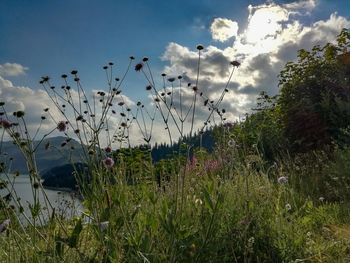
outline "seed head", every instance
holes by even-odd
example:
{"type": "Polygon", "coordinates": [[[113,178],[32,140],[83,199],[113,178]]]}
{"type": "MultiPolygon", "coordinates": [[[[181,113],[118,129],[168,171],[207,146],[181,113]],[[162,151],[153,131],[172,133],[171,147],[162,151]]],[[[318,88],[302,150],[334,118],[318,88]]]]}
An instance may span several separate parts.
{"type": "Polygon", "coordinates": [[[58,121],[57,128],[60,132],[65,132],[67,129],[67,125],[65,121],[60,121],[59,123],[58,121]]]}
{"type": "Polygon", "coordinates": [[[139,62],[139,63],[135,65],[135,71],[141,71],[141,70],[143,67],[143,63],[139,62]]]}
{"type": "Polygon", "coordinates": [[[143,62],[147,62],[149,60],[148,57],[144,57],[142,60],[143,62]]]}
{"type": "Polygon", "coordinates": [[[238,67],[241,65],[238,61],[237,61],[233,61],[229,63],[233,66],[238,67]]]}
{"type": "Polygon", "coordinates": [[[203,50],[204,47],[203,46],[199,44],[199,45],[196,46],[197,50],[203,50]]]}

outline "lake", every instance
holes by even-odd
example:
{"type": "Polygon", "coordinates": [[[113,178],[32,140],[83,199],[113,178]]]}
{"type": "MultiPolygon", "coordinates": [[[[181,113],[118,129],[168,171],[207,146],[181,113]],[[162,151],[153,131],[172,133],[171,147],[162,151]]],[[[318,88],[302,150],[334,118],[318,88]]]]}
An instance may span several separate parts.
{"type": "MultiPolygon", "coordinates": [[[[45,192],[52,205],[55,209],[55,214],[61,216],[65,218],[71,218],[79,215],[83,209],[81,202],[78,198],[74,197],[74,194],[70,192],[58,191],[60,190],[45,189],[45,192]]],[[[9,175],[10,181],[14,182],[13,189],[9,182],[8,186],[9,190],[3,189],[0,190],[1,197],[3,197],[8,194],[10,190],[13,194],[16,190],[17,197],[21,199],[21,203],[27,216],[31,218],[29,208],[29,204],[33,204],[34,200],[31,187],[30,180],[28,175],[21,175],[17,176],[9,175]]],[[[42,191],[39,188],[39,200],[42,207],[46,207],[42,191]]],[[[8,181],[6,175],[2,174],[1,173],[0,178],[8,181]]],[[[43,214],[47,216],[47,211],[43,211],[43,214]]],[[[14,204],[14,201],[11,201],[11,204],[14,204]]],[[[51,209],[49,209],[51,215],[51,209]]]]}

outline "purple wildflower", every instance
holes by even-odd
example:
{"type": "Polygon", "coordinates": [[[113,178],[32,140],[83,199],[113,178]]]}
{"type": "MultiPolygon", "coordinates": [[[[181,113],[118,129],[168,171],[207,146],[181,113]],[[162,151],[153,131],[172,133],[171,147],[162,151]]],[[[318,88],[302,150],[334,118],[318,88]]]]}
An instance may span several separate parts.
{"type": "Polygon", "coordinates": [[[0,126],[2,126],[6,129],[7,129],[11,128],[12,124],[9,120],[1,119],[0,117],[0,126]]]}
{"type": "Polygon", "coordinates": [[[288,181],[287,177],[283,176],[278,178],[278,183],[283,184],[287,183],[288,181]]]}
{"type": "Polygon", "coordinates": [[[58,121],[57,128],[60,132],[65,132],[67,129],[67,125],[65,121],[60,121],[59,123],[58,121]]]}
{"type": "Polygon", "coordinates": [[[136,64],[135,69],[135,71],[140,71],[143,67],[143,63],[139,62],[140,63],[136,64]]]}
{"type": "Polygon", "coordinates": [[[111,146],[107,146],[104,150],[107,154],[109,154],[113,151],[112,150],[111,146]]]}
{"type": "Polygon", "coordinates": [[[229,122],[225,123],[224,126],[228,129],[234,128],[233,127],[233,123],[229,122]]]}
{"type": "Polygon", "coordinates": [[[114,160],[112,158],[108,157],[107,158],[103,160],[103,164],[105,167],[106,168],[111,168],[114,164],[114,160]]]}
{"type": "Polygon", "coordinates": [[[241,65],[238,61],[237,61],[233,61],[229,63],[233,66],[238,67],[241,65]]]}
{"type": "Polygon", "coordinates": [[[0,226],[0,233],[4,232],[9,224],[10,223],[10,219],[6,219],[0,226]]]}

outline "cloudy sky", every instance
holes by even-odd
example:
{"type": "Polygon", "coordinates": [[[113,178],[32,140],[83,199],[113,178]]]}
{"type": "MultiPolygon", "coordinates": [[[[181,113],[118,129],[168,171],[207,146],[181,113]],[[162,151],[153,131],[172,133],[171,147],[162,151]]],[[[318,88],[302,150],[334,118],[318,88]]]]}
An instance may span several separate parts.
{"type": "MultiPolygon", "coordinates": [[[[136,102],[141,101],[149,110],[154,103],[145,88],[149,84],[141,72],[135,72],[134,67],[143,57],[148,56],[157,89],[163,87],[161,73],[166,73],[168,77],[182,76],[181,100],[184,107],[191,107],[194,92],[191,87],[187,87],[188,82],[195,83],[197,78],[198,52],[195,45],[202,44],[200,75],[198,81],[198,93],[203,92],[206,98],[198,98],[198,104],[203,104],[207,97],[215,101],[220,97],[232,70],[231,61],[238,61],[242,65],[235,70],[220,108],[226,108],[225,118],[235,120],[243,116],[255,105],[256,97],[262,90],[273,96],[277,91],[278,74],[283,68],[286,62],[295,60],[297,52],[300,48],[308,49],[317,44],[323,45],[334,40],[341,29],[350,27],[350,5],[348,0],[263,1],[229,0],[179,0],[175,1],[153,0],[105,0],[101,1],[87,0],[34,1],[1,0],[0,8],[0,101],[6,101],[7,111],[24,110],[33,130],[40,121],[44,108],[53,106],[39,82],[41,76],[50,76],[52,85],[59,87],[63,84],[61,75],[77,68],[82,85],[87,93],[106,89],[106,75],[102,67],[112,60],[115,74],[121,78],[128,65],[130,55],[135,57],[134,63],[121,88],[124,100],[135,112],[136,102]]],[[[195,127],[199,127],[208,114],[207,107],[197,106],[198,116],[195,121],[195,127]]],[[[165,140],[164,125],[156,121],[154,132],[158,141],[165,140]]],[[[166,81],[167,92],[172,87],[174,94],[180,94],[179,81],[171,83],[166,81]]],[[[179,115],[179,95],[173,99],[178,111],[173,111],[175,117],[179,115]]],[[[42,128],[49,131],[54,123],[49,121],[42,128]]],[[[118,125],[119,120],[111,118],[111,124],[118,125]]],[[[189,125],[191,115],[184,124],[189,125]]]]}

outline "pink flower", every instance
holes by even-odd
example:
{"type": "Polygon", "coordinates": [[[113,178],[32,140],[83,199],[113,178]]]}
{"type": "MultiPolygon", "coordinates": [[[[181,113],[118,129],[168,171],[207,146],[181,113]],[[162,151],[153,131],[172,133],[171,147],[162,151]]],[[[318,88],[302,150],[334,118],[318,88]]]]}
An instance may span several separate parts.
{"type": "Polygon", "coordinates": [[[0,118],[0,126],[2,126],[6,129],[9,129],[12,125],[12,123],[8,120],[7,120],[0,118]]]}
{"type": "Polygon", "coordinates": [[[103,160],[103,164],[105,167],[106,168],[111,168],[114,164],[114,160],[112,158],[108,157],[107,158],[103,160]]]}

